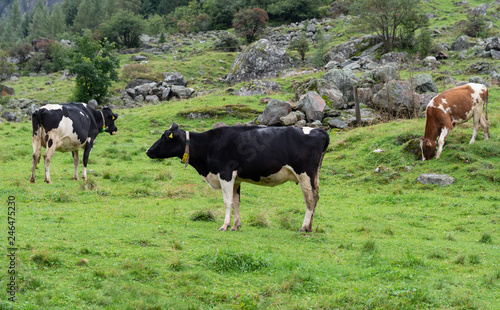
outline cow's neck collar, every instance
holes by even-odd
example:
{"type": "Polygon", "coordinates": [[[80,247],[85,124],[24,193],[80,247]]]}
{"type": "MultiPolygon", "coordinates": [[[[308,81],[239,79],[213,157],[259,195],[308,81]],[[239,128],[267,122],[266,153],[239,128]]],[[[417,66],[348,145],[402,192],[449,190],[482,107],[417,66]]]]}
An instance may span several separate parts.
{"type": "Polygon", "coordinates": [[[189,152],[190,138],[189,131],[186,131],[186,140],[185,151],[181,160],[181,163],[185,163],[185,167],[189,166],[188,165],[189,159],[189,152]]]}
{"type": "Polygon", "coordinates": [[[102,111],[100,111],[100,113],[102,117],[103,124],[102,126],[102,130],[99,132],[103,133],[104,132],[106,128],[105,123],[105,119],[102,111]]]}

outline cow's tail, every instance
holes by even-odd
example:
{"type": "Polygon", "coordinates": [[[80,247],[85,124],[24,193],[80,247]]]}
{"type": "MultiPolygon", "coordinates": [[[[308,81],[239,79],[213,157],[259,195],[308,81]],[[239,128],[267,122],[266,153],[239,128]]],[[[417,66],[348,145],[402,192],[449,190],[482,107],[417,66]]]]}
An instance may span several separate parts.
{"type": "Polygon", "coordinates": [[[487,121],[488,119],[488,108],[487,110],[488,104],[488,98],[489,96],[488,89],[486,89],[486,93],[485,108],[484,106],[485,112],[485,117],[487,121]]]}
{"type": "Polygon", "coordinates": [[[41,109],[39,109],[34,112],[33,111],[32,118],[33,136],[37,136],[41,137],[42,122],[41,115],[41,109]]]}

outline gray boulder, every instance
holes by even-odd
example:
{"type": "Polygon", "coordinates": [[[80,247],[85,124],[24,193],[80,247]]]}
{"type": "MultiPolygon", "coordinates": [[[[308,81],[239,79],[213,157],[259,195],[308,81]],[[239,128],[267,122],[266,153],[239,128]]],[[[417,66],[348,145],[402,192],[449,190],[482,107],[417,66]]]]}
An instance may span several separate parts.
{"type": "Polygon", "coordinates": [[[292,110],[289,103],[276,99],[271,99],[267,104],[262,114],[258,117],[258,121],[264,125],[270,126],[281,125],[281,117],[286,117],[292,110]]]}
{"type": "Polygon", "coordinates": [[[493,58],[495,60],[500,60],[500,50],[491,50],[490,53],[491,58],[493,58]]]}
{"type": "Polygon", "coordinates": [[[401,115],[412,116],[421,110],[422,100],[422,96],[411,89],[411,84],[407,81],[398,81],[392,80],[385,84],[383,88],[375,94],[370,105],[377,110],[381,110],[386,111],[395,115],[401,115]]]}
{"type": "Polygon", "coordinates": [[[324,113],[326,107],[326,103],[317,92],[308,92],[301,96],[297,106],[297,109],[305,114],[308,122],[312,122],[317,120],[321,121],[323,119],[324,113]]]}
{"type": "Polygon", "coordinates": [[[412,83],[414,88],[418,93],[433,92],[438,92],[438,88],[435,83],[431,75],[427,73],[426,73],[415,76],[412,80],[412,83]]]}
{"type": "Polygon", "coordinates": [[[365,50],[370,48],[377,44],[381,41],[380,37],[376,35],[366,35],[357,39],[351,40],[345,43],[331,47],[327,51],[324,57],[325,64],[333,60],[337,61],[341,63],[350,58],[354,56],[359,54],[365,50]]]}
{"type": "Polygon", "coordinates": [[[417,181],[422,184],[437,184],[443,186],[451,185],[455,182],[455,178],[451,177],[452,176],[441,174],[422,174],[417,177],[417,181]]]}
{"type": "Polygon", "coordinates": [[[128,83],[125,89],[134,89],[138,86],[146,84],[152,83],[153,81],[146,79],[135,79],[128,83]]]}
{"type": "Polygon", "coordinates": [[[407,52],[390,52],[385,54],[380,57],[380,63],[384,64],[391,63],[402,63],[406,61],[407,59],[407,52]]]}
{"type": "Polygon", "coordinates": [[[334,83],[328,80],[324,79],[317,79],[311,78],[310,80],[304,83],[297,86],[295,92],[295,96],[296,100],[299,100],[301,96],[305,94],[310,91],[315,91],[325,100],[327,104],[330,108],[339,109],[344,108],[345,104],[343,94],[337,87],[334,83]]]}
{"type": "Polygon", "coordinates": [[[5,85],[0,84],[0,97],[2,96],[6,96],[10,95],[11,96],[15,95],[15,92],[13,88],[5,85]]]}
{"type": "Polygon", "coordinates": [[[294,125],[299,119],[296,113],[294,112],[290,112],[287,116],[281,117],[280,118],[281,124],[285,126],[287,126],[294,125]]]}
{"type": "Polygon", "coordinates": [[[489,74],[494,71],[496,71],[495,66],[488,62],[482,61],[480,62],[473,63],[464,71],[468,74],[474,74],[485,75],[489,74]]]}
{"type": "Polygon", "coordinates": [[[500,39],[496,36],[487,40],[489,41],[486,45],[485,50],[488,51],[494,50],[499,51],[500,51],[500,39]]]}
{"type": "Polygon", "coordinates": [[[168,86],[172,85],[183,86],[187,86],[187,82],[185,81],[184,77],[181,73],[173,72],[175,73],[169,72],[165,72],[163,73],[164,77],[164,81],[168,86]]]}
{"type": "Polygon", "coordinates": [[[280,86],[276,82],[267,80],[252,80],[248,85],[244,86],[236,92],[236,95],[242,96],[263,95],[269,95],[278,92],[282,90],[280,86]]]}
{"type": "Polygon", "coordinates": [[[393,66],[387,65],[383,65],[367,72],[362,76],[362,80],[371,80],[376,83],[384,83],[391,80],[398,80],[399,78],[399,74],[395,67],[393,66]]]}
{"type": "Polygon", "coordinates": [[[326,73],[322,78],[327,80],[331,82],[342,92],[345,103],[352,102],[354,98],[353,93],[353,88],[358,85],[359,77],[350,70],[346,69],[332,69],[326,73]]]}
{"type": "Polygon", "coordinates": [[[94,109],[96,109],[96,108],[98,104],[98,103],[95,99],[91,99],[87,104],[89,104],[87,105],[94,109]]]}
{"type": "Polygon", "coordinates": [[[20,122],[22,119],[16,112],[6,111],[2,113],[1,117],[6,120],[10,122],[20,122]]]}
{"type": "Polygon", "coordinates": [[[451,50],[456,51],[467,50],[471,45],[469,41],[467,36],[461,36],[454,41],[451,47],[451,50]]]}
{"type": "Polygon", "coordinates": [[[134,61],[142,61],[147,60],[147,57],[142,55],[135,55],[131,56],[131,59],[134,61]]]}
{"type": "Polygon", "coordinates": [[[183,86],[178,86],[174,85],[171,87],[171,91],[173,95],[173,96],[177,97],[181,99],[187,99],[193,97],[195,94],[195,90],[191,88],[187,88],[183,86]]]}
{"type": "Polygon", "coordinates": [[[153,94],[153,90],[150,84],[145,84],[135,87],[135,92],[136,96],[138,95],[142,95],[145,99],[145,97],[153,94]]]}
{"type": "Polygon", "coordinates": [[[296,65],[292,58],[286,54],[286,49],[275,45],[266,39],[261,39],[246,47],[236,58],[226,79],[229,82],[234,83],[246,80],[263,78],[268,77],[274,77],[278,75],[280,71],[287,69],[296,65]]]}

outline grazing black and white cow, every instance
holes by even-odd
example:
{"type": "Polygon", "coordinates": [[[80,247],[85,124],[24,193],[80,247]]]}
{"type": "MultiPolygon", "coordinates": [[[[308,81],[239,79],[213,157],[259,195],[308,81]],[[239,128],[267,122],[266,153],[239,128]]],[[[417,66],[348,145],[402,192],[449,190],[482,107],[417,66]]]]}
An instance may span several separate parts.
{"type": "Polygon", "coordinates": [[[238,230],[241,226],[239,209],[240,201],[240,183],[245,182],[267,186],[275,186],[290,180],[300,184],[306,204],[306,214],[300,231],[311,231],[314,212],[319,198],[319,175],[321,164],[329,142],[329,136],[324,129],[284,127],[269,127],[265,128],[253,126],[220,127],[201,133],[192,133],[179,129],[178,125],[174,123],[146,153],[151,158],[161,158],[180,157],[184,163],[192,165],[206,182],[214,189],[221,189],[225,206],[225,220],[220,230],[227,230],[231,223],[231,208],[234,208],[234,224],[231,230],[238,230]]]}
{"type": "Polygon", "coordinates": [[[97,136],[100,132],[107,132],[113,135],[116,133],[117,129],[114,122],[118,116],[112,112],[111,108],[105,107],[101,111],[97,111],[83,103],[69,103],[67,104],[49,104],[42,107],[33,113],[32,117],[33,133],[33,161],[32,174],[30,180],[33,184],[35,181],[35,169],[40,159],[42,146],[47,149],[44,155],[45,171],[45,182],[51,183],[49,169],[51,159],[55,151],[65,152],[72,151],[73,159],[75,169],[73,178],[78,180],[77,168],[79,163],[78,149],[84,148],[83,159],[83,166],[82,179],[87,180],[86,169],[89,155],[91,151],[97,136]]]}

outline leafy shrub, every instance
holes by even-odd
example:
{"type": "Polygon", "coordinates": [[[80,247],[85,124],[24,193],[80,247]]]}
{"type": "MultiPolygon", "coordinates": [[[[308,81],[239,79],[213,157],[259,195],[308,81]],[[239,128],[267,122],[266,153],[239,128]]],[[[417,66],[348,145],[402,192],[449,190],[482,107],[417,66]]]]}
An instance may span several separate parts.
{"type": "Polygon", "coordinates": [[[309,51],[309,43],[307,40],[306,33],[302,32],[299,37],[294,38],[291,42],[289,46],[289,49],[294,50],[298,52],[300,56],[302,61],[304,61],[306,53],[309,51]]]}
{"type": "Polygon", "coordinates": [[[418,52],[423,56],[428,56],[433,46],[432,44],[432,40],[430,31],[426,30],[423,30],[418,37],[418,45],[417,43],[418,52]]]}
{"type": "Polygon", "coordinates": [[[87,102],[93,98],[100,103],[104,100],[108,93],[108,89],[111,85],[112,81],[118,81],[117,69],[119,68],[119,60],[112,52],[114,45],[106,41],[93,41],[91,31],[85,30],[81,37],[75,37],[75,45],[70,54],[69,69],[71,74],[77,75],[75,88],[71,100],[79,102],[87,102]]]}
{"type": "Polygon", "coordinates": [[[487,37],[488,33],[488,24],[485,17],[476,13],[472,12],[467,15],[467,19],[468,19],[464,25],[464,29],[463,32],[467,35],[473,37],[487,37]]]}
{"type": "Polygon", "coordinates": [[[250,43],[254,42],[257,38],[263,31],[269,19],[267,12],[265,10],[258,8],[251,9],[245,9],[241,10],[234,15],[233,26],[236,32],[246,39],[247,42],[250,43]]]}
{"type": "Polygon", "coordinates": [[[265,259],[251,254],[235,252],[231,250],[225,250],[221,251],[217,251],[213,253],[203,255],[201,259],[207,267],[217,272],[223,273],[232,272],[252,272],[260,269],[269,267],[270,263],[268,259],[265,259]]]}
{"type": "Polygon", "coordinates": [[[228,33],[224,33],[215,41],[213,46],[215,49],[224,51],[229,52],[235,52],[239,50],[240,48],[240,43],[238,39],[232,35],[228,33]]]}
{"type": "Polygon", "coordinates": [[[17,44],[9,51],[9,55],[12,57],[16,58],[19,60],[20,64],[23,64],[27,62],[31,56],[32,49],[32,45],[25,43],[27,44],[17,44]]]}

